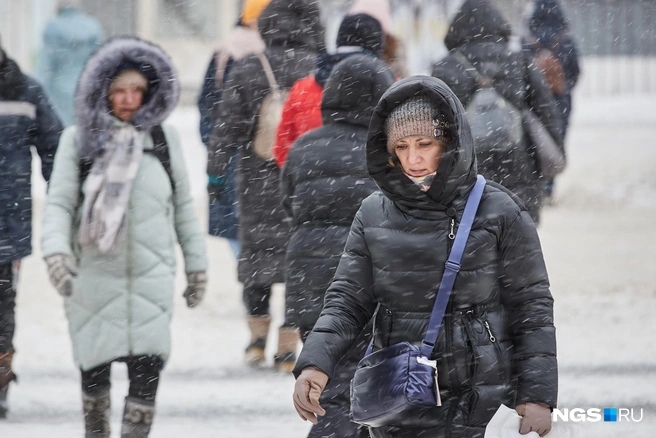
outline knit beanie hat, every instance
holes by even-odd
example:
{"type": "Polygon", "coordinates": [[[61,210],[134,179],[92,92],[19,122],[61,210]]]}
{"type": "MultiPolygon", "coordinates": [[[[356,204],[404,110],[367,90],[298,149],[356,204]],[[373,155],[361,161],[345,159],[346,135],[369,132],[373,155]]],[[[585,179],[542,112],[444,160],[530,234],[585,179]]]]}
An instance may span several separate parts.
{"type": "Polygon", "coordinates": [[[119,73],[112,81],[109,88],[110,95],[114,89],[122,87],[129,87],[133,86],[142,89],[145,93],[148,89],[148,80],[143,74],[136,70],[131,69],[127,69],[119,73]]]}
{"type": "Polygon", "coordinates": [[[342,21],[339,28],[336,40],[336,47],[354,46],[360,47],[374,54],[379,57],[382,55],[384,42],[383,37],[384,36],[380,22],[369,14],[356,14],[352,15],[347,15],[342,21]]]}
{"type": "Polygon", "coordinates": [[[390,33],[392,26],[391,9],[389,0],[356,0],[355,2],[349,11],[349,14],[355,14],[362,13],[370,15],[379,21],[384,32],[386,33],[390,33]]]}
{"type": "Polygon", "coordinates": [[[262,12],[270,2],[272,0],[244,0],[241,17],[243,23],[247,24],[258,20],[262,12]]]}
{"type": "Polygon", "coordinates": [[[418,135],[436,138],[442,141],[448,142],[449,138],[449,124],[444,116],[439,114],[438,106],[424,95],[410,98],[394,109],[392,111],[386,120],[384,126],[387,137],[387,150],[392,155],[394,150],[394,145],[398,140],[411,135],[418,135]]]}

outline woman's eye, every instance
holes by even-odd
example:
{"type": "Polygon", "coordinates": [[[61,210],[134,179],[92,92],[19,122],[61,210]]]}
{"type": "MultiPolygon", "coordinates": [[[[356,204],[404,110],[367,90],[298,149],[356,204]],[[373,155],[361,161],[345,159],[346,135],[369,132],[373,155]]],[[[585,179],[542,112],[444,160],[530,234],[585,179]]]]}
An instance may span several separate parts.
{"type": "Polygon", "coordinates": [[[402,150],[407,149],[407,145],[397,145],[396,148],[398,150],[402,150]]]}
{"type": "Polygon", "coordinates": [[[422,147],[429,147],[433,144],[430,142],[426,142],[428,143],[420,143],[419,146],[422,147]]]}

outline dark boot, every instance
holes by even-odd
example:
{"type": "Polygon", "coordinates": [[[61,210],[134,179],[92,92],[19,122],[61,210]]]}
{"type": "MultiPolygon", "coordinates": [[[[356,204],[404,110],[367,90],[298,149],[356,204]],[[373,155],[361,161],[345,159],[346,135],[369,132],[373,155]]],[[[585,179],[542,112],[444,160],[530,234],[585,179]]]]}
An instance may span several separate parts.
{"type": "Polygon", "coordinates": [[[125,400],[125,407],[121,434],[121,438],[147,438],[149,434],[155,412],[155,403],[147,401],[143,399],[128,396],[125,400]]]}
{"type": "Polygon", "coordinates": [[[83,408],[85,424],[85,438],[110,438],[110,421],[111,409],[110,394],[107,390],[105,393],[90,395],[83,392],[83,408]]]}
{"type": "Polygon", "coordinates": [[[12,363],[14,352],[0,352],[0,419],[5,419],[8,411],[8,403],[7,399],[9,383],[13,381],[17,380],[16,376],[13,372],[12,367],[12,363]]]}

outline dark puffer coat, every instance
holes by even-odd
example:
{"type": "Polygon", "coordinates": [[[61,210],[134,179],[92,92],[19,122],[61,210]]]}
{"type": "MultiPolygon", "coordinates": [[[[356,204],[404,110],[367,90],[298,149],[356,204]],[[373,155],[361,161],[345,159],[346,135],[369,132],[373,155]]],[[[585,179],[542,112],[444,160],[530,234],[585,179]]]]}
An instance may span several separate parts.
{"type": "MultiPolygon", "coordinates": [[[[315,366],[331,376],[336,365],[375,312],[374,349],[405,341],[419,343],[423,337],[452,242],[448,237],[451,220],[458,226],[468,194],[475,182],[477,170],[472,135],[461,103],[443,82],[431,77],[415,76],[398,82],[389,89],[377,106],[371,122],[367,147],[368,170],[381,189],[365,200],[356,216],[333,282],[327,291],[324,308],[300,355],[295,371],[297,376],[304,367],[315,366]],[[428,192],[423,192],[397,168],[389,168],[384,122],[393,109],[409,98],[422,94],[434,101],[456,129],[454,141],[447,148],[428,192]]],[[[511,407],[523,402],[541,402],[555,407],[557,395],[557,371],[555,330],[553,324],[553,301],[537,232],[529,214],[506,189],[488,182],[472,228],[433,357],[438,360],[439,382],[443,406],[430,409],[418,420],[418,428],[370,428],[372,437],[483,437],[485,427],[502,402],[511,407]]]]}
{"type": "Polygon", "coordinates": [[[31,184],[32,163],[31,146],[35,147],[41,159],[41,171],[47,182],[50,178],[55,154],[63,127],[41,86],[33,79],[23,74],[17,64],[0,50],[0,264],[6,264],[18,260],[31,254],[32,218],[32,207],[31,184]]]}
{"type": "MultiPolygon", "coordinates": [[[[445,45],[452,52],[433,66],[432,75],[444,81],[466,107],[478,89],[475,73],[467,71],[471,66],[464,65],[455,53],[460,52],[482,75],[494,79],[494,88],[519,109],[532,108],[556,140],[562,145],[562,120],[558,112],[556,103],[542,75],[524,52],[512,52],[508,46],[510,26],[500,13],[485,0],[467,0],[455,16],[445,38],[445,45]]],[[[543,191],[543,183],[532,145],[527,142],[527,147],[507,154],[488,156],[478,162],[479,172],[487,178],[501,184],[515,193],[525,204],[535,222],[538,223],[543,191]]]]}
{"type": "MultiPolygon", "coordinates": [[[[283,282],[285,251],[289,230],[289,221],[281,205],[280,188],[280,172],[275,162],[262,160],[253,153],[251,144],[260,104],[270,90],[262,65],[257,56],[252,55],[234,63],[227,76],[216,119],[223,122],[214,127],[209,146],[208,175],[225,175],[227,165],[234,150],[238,151],[237,187],[239,219],[239,239],[242,246],[238,269],[238,277],[241,282],[262,285],[283,282]]],[[[272,0],[259,18],[259,30],[267,48],[265,52],[280,87],[287,90],[298,80],[314,69],[318,51],[323,48],[323,35],[319,27],[319,13],[317,3],[309,0],[272,0]]]]}
{"type": "Polygon", "coordinates": [[[311,330],[321,311],[325,292],[331,282],[344,247],[352,221],[362,201],[378,188],[369,176],[366,164],[365,148],[369,122],[373,109],[382,95],[394,81],[393,75],[384,62],[367,55],[353,55],[337,64],[326,85],[321,108],[324,126],[306,133],[295,142],[282,172],[282,186],[283,202],[291,217],[293,229],[287,248],[287,275],[286,279],[287,321],[307,331],[311,330]]]}

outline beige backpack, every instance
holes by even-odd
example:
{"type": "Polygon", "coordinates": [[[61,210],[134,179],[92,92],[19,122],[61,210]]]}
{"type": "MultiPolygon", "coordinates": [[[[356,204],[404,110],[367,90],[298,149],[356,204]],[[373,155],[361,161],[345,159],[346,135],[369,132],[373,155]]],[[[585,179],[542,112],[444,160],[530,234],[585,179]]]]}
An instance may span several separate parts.
{"type": "Polygon", "coordinates": [[[257,156],[263,160],[268,161],[273,160],[273,146],[275,141],[277,128],[282,116],[283,108],[284,104],[287,99],[289,92],[281,90],[275,78],[273,71],[269,62],[265,55],[261,53],[257,55],[263,67],[270,87],[270,91],[264,98],[259,108],[256,128],[252,143],[253,150],[257,156]]]}

